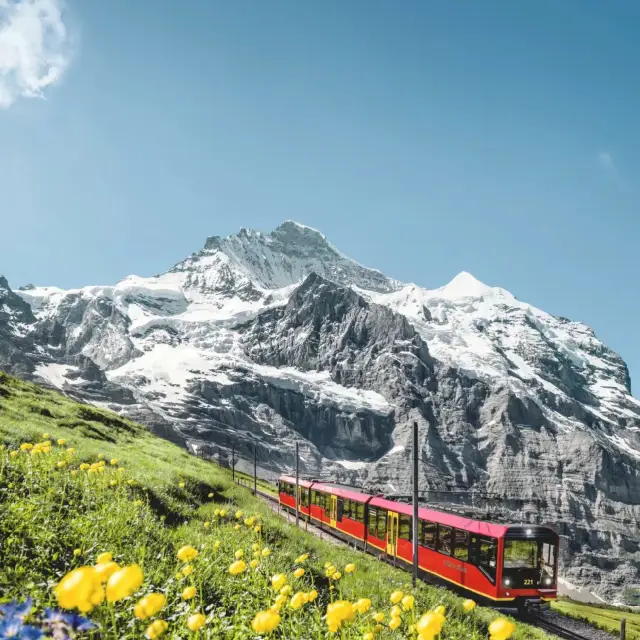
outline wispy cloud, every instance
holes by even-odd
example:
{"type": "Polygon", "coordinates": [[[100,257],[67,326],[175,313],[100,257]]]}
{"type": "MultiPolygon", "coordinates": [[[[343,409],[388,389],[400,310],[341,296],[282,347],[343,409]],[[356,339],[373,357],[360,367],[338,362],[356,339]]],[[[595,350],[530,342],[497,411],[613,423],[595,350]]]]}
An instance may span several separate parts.
{"type": "Polygon", "coordinates": [[[0,0],[0,108],[8,108],[21,97],[42,97],[42,93],[45,88],[57,82],[62,76],[70,61],[70,44],[68,31],[63,20],[62,0],[0,0]]]}
{"type": "Polygon", "coordinates": [[[609,151],[600,151],[597,157],[599,163],[603,169],[612,173],[616,173],[617,169],[612,155],[609,151]]]}

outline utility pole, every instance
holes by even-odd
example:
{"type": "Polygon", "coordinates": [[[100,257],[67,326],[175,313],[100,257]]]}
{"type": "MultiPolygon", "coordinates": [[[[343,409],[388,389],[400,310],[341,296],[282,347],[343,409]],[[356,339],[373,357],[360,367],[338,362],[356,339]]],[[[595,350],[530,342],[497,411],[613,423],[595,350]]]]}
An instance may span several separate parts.
{"type": "Polygon", "coordinates": [[[253,491],[254,495],[257,495],[257,445],[254,445],[254,486],[253,491]]]}
{"type": "Polygon", "coordinates": [[[232,446],[232,479],[235,484],[235,444],[233,441],[232,446]]]}
{"type": "Polygon", "coordinates": [[[296,504],[296,527],[299,527],[299,498],[300,494],[299,487],[299,443],[297,440],[295,444],[296,460],[296,504]]]}
{"type": "Polygon", "coordinates": [[[415,588],[417,582],[419,565],[418,562],[418,476],[418,423],[414,420],[413,427],[413,508],[412,531],[413,567],[412,583],[415,588]]]}
{"type": "Polygon", "coordinates": [[[627,619],[623,618],[621,619],[620,636],[621,640],[626,640],[626,620],[627,619]]]}

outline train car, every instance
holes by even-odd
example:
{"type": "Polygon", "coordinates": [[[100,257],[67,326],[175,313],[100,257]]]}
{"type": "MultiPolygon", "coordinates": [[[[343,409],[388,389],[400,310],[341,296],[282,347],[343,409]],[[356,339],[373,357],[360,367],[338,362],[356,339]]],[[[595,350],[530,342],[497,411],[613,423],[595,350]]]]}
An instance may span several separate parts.
{"type": "MultiPolygon", "coordinates": [[[[280,476],[278,483],[280,504],[291,511],[295,512],[296,504],[295,492],[296,482],[296,478],[289,476],[280,476]]],[[[310,488],[313,483],[307,480],[298,479],[299,495],[299,512],[305,517],[309,517],[310,513],[310,488]]]]}
{"type": "MultiPolygon", "coordinates": [[[[471,519],[441,511],[421,507],[418,511],[418,564],[421,575],[429,580],[452,586],[473,597],[495,602],[500,606],[539,607],[546,601],[556,598],[559,537],[551,528],[532,525],[506,525],[471,519]]],[[[413,562],[413,506],[328,483],[313,481],[299,481],[308,497],[306,512],[301,500],[300,511],[322,526],[328,526],[340,537],[409,569],[413,562]]],[[[285,491],[281,493],[281,505],[295,511],[295,479],[283,475],[285,491]]]]}

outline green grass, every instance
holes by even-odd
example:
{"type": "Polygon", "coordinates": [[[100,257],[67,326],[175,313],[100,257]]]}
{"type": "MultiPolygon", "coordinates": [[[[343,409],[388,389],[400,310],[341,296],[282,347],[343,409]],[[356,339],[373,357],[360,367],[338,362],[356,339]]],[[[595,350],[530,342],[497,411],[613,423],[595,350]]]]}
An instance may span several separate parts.
{"type": "Polygon", "coordinates": [[[620,628],[620,622],[622,618],[626,618],[626,634],[627,640],[640,640],[640,613],[636,613],[614,608],[580,603],[565,599],[561,599],[551,605],[554,610],[574,618],[587,621],[606,631],[619,632],[620,628]]]}
{"type": "MultiPolygon", "coordinates": [[[[251,492],[232,483],[231,472],[196,457],[116,414],[72,401],[56,393],[0,373],[0,495],[0,602],[33,598],[35,615],[45,607],[58,605],[52,589],[67,572],[81,566],[95,564],[97,554],[108,551],[121,566],[137,562],[144,570],[144,582],[135,596],[113,604],[101,603],[86,615],[101,626],[103,638],[141,638],[149,621],[137,621],[132,608],[142,594],[163,591],[168,602],[160,614],[170,625],[164,636],[177,639],[197,636],[184,626],[187,616],[197,610],[207,614],[207,624],[197,638],[257,638],[250,625],[255,613],[272,605],[275,595],[270,586],[271,574],[285,572],[294,591],[317,589],[319,598],[296,612],[286,606],[281,610],[282,619],[272,638],[359,638],[374,625],[370,613],[360,615],[337,635],[329,634],[322,617],[330,599],[338,597],[353,600],[366,597],[389,619],[389,593],[397,589],[415,595],[415,611],[403,615],[403,625],[394,632],[385,627],[375,638],[404,638],[411,618],[441,604],[447,608],[447,620],[439,640],[486,640],[487,624],[499,616],[491,609],[477,607],[470,613],[463,613],[460,599],[445,590],[422,584],[411,590],[410,576],[364,554],[328,543],[287,523],[251,492]],[[271,549],[269,558],[261,558],[259,568],[232,577],[228,571],[236,550],[243,550],[247,563],[252,557],[254,544],[271,549]],[[176,550],[187,543],[200,550],[191,575],[179,578],[175,575],[184,565],[176,559],[176,550]],[[324,567],[329,561],[342,571],[349,561],[358,565],[355,573],[343,576],[331,591],[324,567]],[[24,443],[42,442],[45,432],[52,443],[50,452],[34,456],[28,452],[9,455],[24,443]],[[302,579],[292,577],[297,555],[310,553],[302,579]],[[95,464],[100,454],[107,460],[104,473],[81,471],[80,464],[95,464]],[[198,589],[196,597],[184,603],[180,598],[183,588],[191,583],[198,589]],[[260,519],[260,532],[242,522],[247,513],[260,519]],[[214,515],[220,508],[230,511],[226,517],[214,515]],[[240,509],[246,514],[238,521],[233,514],[240,509]],[[59,438],[67,440],[63,447],[56,444],[59,438]]],[[[520,625],[512,638],[536,640],[549,637],[541,631],[520,625]]]]}

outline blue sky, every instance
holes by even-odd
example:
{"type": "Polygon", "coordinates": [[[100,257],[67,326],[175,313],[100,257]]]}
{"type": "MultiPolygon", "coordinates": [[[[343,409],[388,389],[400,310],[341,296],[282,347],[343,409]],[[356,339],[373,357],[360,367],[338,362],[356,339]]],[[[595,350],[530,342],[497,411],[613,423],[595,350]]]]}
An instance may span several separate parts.
{"type": "Polygon", "coordinates": [[[28,0],[32,7],[46,4],[48,13],[27,13],[3,27],[24,34],[22,56],[8,57],[0,37],[0,67],[13,65],[0,84],[1,273],[15,286],[29,282],[67,287],[113,283],[131,273],[151,276],[200,248],[207,235],[226,235],[244,226],[268,231],[288,217],[320,229],[344,252],[399,279],[437,288],[464,270],[550,312],[586,322],[628,361],[632,376],[640,377],[640,261],[639,257],[640,87],[638,83],[640,3],[633,0],[495,0],[417,1],[363,0],[186,1],[70,0],[60,17],[55,12],[57,0],[28,0]],[[47,36],[27,27],[30,20],[48,20],[47,36]],[[44,68],[37,73],[26,58],[30,51],[44,68]]]}

